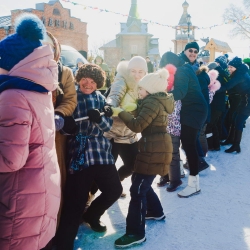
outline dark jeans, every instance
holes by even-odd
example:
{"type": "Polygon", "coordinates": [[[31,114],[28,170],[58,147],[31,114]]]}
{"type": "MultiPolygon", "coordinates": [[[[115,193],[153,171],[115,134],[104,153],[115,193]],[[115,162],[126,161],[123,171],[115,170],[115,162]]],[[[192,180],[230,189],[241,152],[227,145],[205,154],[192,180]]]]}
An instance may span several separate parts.
{"type": "Polygon", "coordinates": [[[198,166],[199,162],[199,158],[197,149],[196,145],[197,141],[197,137],[199,130],[185,125],[181,125],[181,139],[182,145],[187,157],[189,165],[190,175],[195,176],[198,174],[198,170],[199,168],[198,166]]]}
{"type": "Polygon", "coordinates": [[[126,234],[131,234],[136,235],[140,237],[145,237],[145,219],[146,211],[151,214],[155,216],[163,216],[163,209],[161,205],[160,201],[158,197],[151,186],[154,179],[156,175],[147,175],[135,173],[132,176],[132,184],[130,190],[131,198],[129,206],[128,213],[126,220],[127,223],[126,228],[126,234]]]}
{"type": "Polygon", "coordinates": [[[218,148],[220,147],[220,138],[218,125],[217,125],[219,120],[222,115],[222,111],[216,110],[212,110],[211,113],[211,119],[209,123],[208,124],[207,123],[206,134],[208,134],[212,133],[212,136],[207,139],[208,143],[209,149],[218,148]]]}
{"type": "Polygon", "coordinates": [[[119,168],[118,172],[120,180],[123,181],[123,180],[131,175],[133,170],[134,164],[138,151],[138,143],[136,142],[132,144],[118,143],[114,142],[113,138],[110,142],[111,142],[112,146],[112,154],[116,162],[119,154],[124,164],[124,165],[119,168]]]}
{"type": "Polygon", "coordinates": [[[237,113],[236,114],[234,118],[233,124],[234,124],[236,130],[244,131],[243,130],[244,126],[245,128],[245,123],[249,116],[247,115],[245,115],[237,113]]]}
{"type": "Polygon", "coordinates": [[[88,197],[89,190],[92,183],[94,180],[96,182],[101,192],[101,194],[93,201],[85,214],[90,221],[98,221],[103,214],[120,196],[122,192],[122,188],[115,165],[93,165],[75,174],[68,174],[66,182],[64,201],[60,223],[56,235],[56,249],[63,250],[71,250],[74,246],[74,240],[77,234],[78,228],[88,197]]]}

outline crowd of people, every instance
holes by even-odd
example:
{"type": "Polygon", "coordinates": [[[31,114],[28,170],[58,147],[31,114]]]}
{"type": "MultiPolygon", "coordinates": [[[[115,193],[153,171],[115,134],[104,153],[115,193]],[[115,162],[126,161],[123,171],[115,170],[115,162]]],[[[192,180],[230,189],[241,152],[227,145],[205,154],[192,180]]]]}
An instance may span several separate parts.
{"type": "Polygon", "coordinates": [[[122,187],[122,181],[126,178],[131,177],[130,198],[124,235],[117,239],[114,244],[120,249],[145,242],[145,220],[165,220],[164,209],[159,198],[151,186],[157,175],[161,175],[158,186],[166,186],[167,192],[175,192],[182,184],[181,178],[185,177],[182,167],[189,169],[188,185],[177,193],[179,198],[188,198],[201,192],[199,173],[210,166],[205,159],[207,151],[219,151],[221,145],[231,145],[225,153],[241,152],[240,144],[245,123],[250,114],[250,81],[249,68],[250,60],[236,57],[229,61],[223,54],[207,65],[200,65],[197,60],[199,45],[195,42],[187,43],[183,52],[178,55],[169,51],[163,54],[158,71],[154,71],[149,58],[137,56],[119,62],[114,79],[106,91],[100,92],[107,81],[109,70],[103,59],[98,57],[94,63],[87,64],[77,61],[73,71],[60,63],[60,45],[56,37],[47,31],[39,18],[31,14],[24,14],[16,19],[15,33],[0,41],[0,246],[2,250],[38,249],[69,250],[74,248],[74,242],[80,223],[87,223],[95,232],[104,232],[108,229],[100,219],[107,209],[121,197],[126,196],[122,187]],[[180,156],[180,146],[185,151],[186,161],[183,167],[180,156]],[[124,164],[117,170],[116,162],[119,155],[124,164]],[[99,188],[101,194],[96,197],[96,193],[99,188]]]}

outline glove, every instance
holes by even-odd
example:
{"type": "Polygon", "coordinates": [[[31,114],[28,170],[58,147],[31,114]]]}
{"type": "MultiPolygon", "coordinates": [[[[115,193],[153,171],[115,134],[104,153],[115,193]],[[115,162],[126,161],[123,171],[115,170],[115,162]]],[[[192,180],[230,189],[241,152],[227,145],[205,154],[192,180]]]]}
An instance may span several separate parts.
{"type": "Polygon", "coordinates": [[[119,113],[123,111],[124,111],[124,110],[118,107],[114,108],[116,107],[111,107],[111,108],[113,112],[113,116],[118,116],[119,113]]]}
{"type": "Polygon", "coordinates": [[[64,118],[59,115],[55,115],[54,117],[55,123],[56,131],[58,131],[62,129],[64,125],[64,118]]]}
{"type": "Polygon", "coordinates": [[[113,112],[110,106],[109,105],[105,105],[107,106],[104,106],[103,111],[105,116],[110,117],[113,115],[113,112]]]}
{"type": "Polygon", "coordinates": [[[71,116],[67,116],[65,117],[64,118],[64,125],[62,129],[60,131],[61,134],[66,135],[71,135],[76,133],[78,128],[76,123],[73,117],[71,116]]]}
{"type": "Polygon", "coordinates": [[[101,118],[100,111],[97,109],[92,109],[87,111],[87,116],[89,117],[89,121],[97,123],[100,123],[102,119],[101,118]]]}
{"type": "Polygon", "coordinates": [[[131,112],[137,109],[137,105],[134,103],[129,103],[125,105],[124,104],[123,108],[125,111],[130,112],[131,112]]]}

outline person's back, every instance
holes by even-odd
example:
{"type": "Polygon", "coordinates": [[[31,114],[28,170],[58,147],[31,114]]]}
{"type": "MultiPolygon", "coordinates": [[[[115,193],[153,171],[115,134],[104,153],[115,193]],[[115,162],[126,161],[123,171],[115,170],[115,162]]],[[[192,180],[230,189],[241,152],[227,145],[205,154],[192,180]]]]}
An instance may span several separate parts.
{"type": "Polygon", "coordinates": [[[0,203],[0,249],[5,250],[33,249],[41,250],[55,234],[57,214],[60,202],[60,176],[55,147],[54,111],[51,92],[57,87],[57,65],[53,58],[53,53],[49,45],[43,46],[37,38],[31,41],[21,31],[25,25],[31,22],[31,29],[38,26],[36,31],[30,30],[34,36],[43,25],[39,19],[32,15],[24,15],[17,26],[17,33],[8,37],[0,42],[1,59],[0,64],[0,138],[1,142],[0,151],[1,162],[0,167],[0,184],[1,188],[0,203]],[[22,53],[15,55],[10,53],[19,49],[22,53]],[[3,76],[2,68],[6,71],[3,76]]]}

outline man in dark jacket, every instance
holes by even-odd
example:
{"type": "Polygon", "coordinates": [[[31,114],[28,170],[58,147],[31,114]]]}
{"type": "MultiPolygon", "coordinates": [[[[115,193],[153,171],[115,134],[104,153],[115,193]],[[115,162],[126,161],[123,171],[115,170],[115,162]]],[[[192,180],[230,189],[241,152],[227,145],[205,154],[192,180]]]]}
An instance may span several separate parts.
{"type": "MultiPolygon", "coordinates": [[[[205,129],[205,123],[209,122],[210,116],[210,109],[208,99],[208,91],[209,77],[206,72],[202,72],[202,73],[203,74],[199,75],[198,80],[200,84],[201,87],[202,85],[202,92],[205,98],[207,105],[208,115],[206,121],[202,126],[197,136],[197,148],[199,156],[199,171],[201,171],[209,167],[208,163],[207,163],[203,157],[205,156],[206,152],[203,152],[200,141],[203,141],[205,145],[203,148],[207,148],[207,142],[205,136],[204,127],[205,129]],[[207,83],[207,87],[205,86],[207,83]]],[[[193,68],[194,72],[196,72],[199,68],[199,63],[197,62],[197,58],[199,51],[199,45],[195,42],[191,42],[187,44],[186,45],[184,51],[179,54],[180,57],[193,68]]]]}
{"type": "Polygon", "coordinates": [[[148,71],[148,73],[153,73],[154,71],[154,66],[149,57],[148,55],[146,58],[146,59],[148,71]]]}

